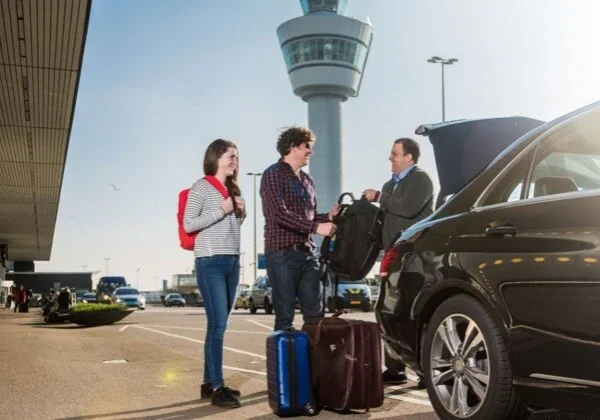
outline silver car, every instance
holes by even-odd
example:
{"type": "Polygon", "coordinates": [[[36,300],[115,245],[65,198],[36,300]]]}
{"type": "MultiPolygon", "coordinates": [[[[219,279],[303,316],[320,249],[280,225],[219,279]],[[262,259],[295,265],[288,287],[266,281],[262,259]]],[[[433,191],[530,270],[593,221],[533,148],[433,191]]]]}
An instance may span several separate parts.
{"type": "Polygon", "coordinates": [[[128,307],[135,307],[141,310],[144,310],[146,306],[146,301],[145,297],[138,289],[130,287],[118,287],[114,292],[111,297],[113,302],[122,304],[128,307]]]}

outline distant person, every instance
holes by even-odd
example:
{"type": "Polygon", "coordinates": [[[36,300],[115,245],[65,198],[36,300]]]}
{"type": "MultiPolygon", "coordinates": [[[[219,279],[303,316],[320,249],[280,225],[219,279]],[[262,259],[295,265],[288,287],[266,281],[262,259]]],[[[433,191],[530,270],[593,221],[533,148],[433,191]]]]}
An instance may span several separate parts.
{"type": "Polygon", "coordinates": [[[194,249],[197,283],[203,299],[207,317],[207,329],[204,349],[205,353],[204,382],[201,386],[201,398],[211,398],[211,403],[219,407],[232,408],[240,407],[240,392],[225,386],[223,376],[223,341],[230,314],[234,304],[239,281],[240,227],[246,215],[245,206],[238,183],[238,150],[236,145],[229,140],[218,139],[209,144],[204,157],[204,172],[206,177],[195,182],[190,190],[184,214],[184,230],[189,233],[201,231],[196,237],[194,249]],[[213,185],[211,181],[226,189],[229,197],[225,198],[213,185]]]}
{"type": "Polygon", "coordinates": [[[60,311],[68,311],[71,305],[71,296],[70,289],[67,287],[62,287],[59,293],[57,298],[58,306],[60,311]]]}
{"type": "MultiPolygon", "coordinates": [[[[397,234],[408,228],[415,223],[431,215],[433,211],[433,184],[429,175],[417,166],[420,155],[420,148],[417,142],[410,138],[401,138],[394,141],[389,159],[391,163],[392,179],[385,183],[380,191],[373,189],[364,190],[363,195],[371,202],[378,202],[385,213],[383,232],[383,244],[385,251],[389,248],[397,234]]],[[[382,375],[385,384],[402,384],[407,382],[405,371],[405,366],[402,362],[394,360],[389,354],[386,345],[385,358],[386,371],[382,375]]]]}
{"type": "Polygon", "coordinates": [[[20,311],[20,305],[23,300],[23,285],[18,285],[17,284],[13,290],[13,301],[15,306],[14,307],[14,312],[20,311]]]}
{"type": "Polygon", "coordinates": [[[332,236],[335,231],[335,226],[331,221],[338,210],[338,204],[334,205],[329,213],[318,214],[313,178],[301,169],[306,166],[313,151],[315,136],[309,129],[301,127],[292,127],[281,133],[277,142],[277,150],[281,156],[278,162],[267,168],[263,173],[260,190],[265,220],[264,242],[267,273],[272,286],[273,307],[275,311],[275,330],[282,330],[292,327],[295,313],[295,299],[298,297],[304,321],[322,318],[324,313],[318,260],[311,235],[332,236]]]}

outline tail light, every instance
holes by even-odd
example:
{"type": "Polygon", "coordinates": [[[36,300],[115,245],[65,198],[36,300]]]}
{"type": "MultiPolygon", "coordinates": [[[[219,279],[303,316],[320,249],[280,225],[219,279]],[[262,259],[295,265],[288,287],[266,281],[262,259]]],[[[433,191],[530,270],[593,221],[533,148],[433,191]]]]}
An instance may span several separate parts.
{"type": "Polygon", "coordinates": [[[387,276],[390,267],[392,263],[393,263],[400,253],[400,246],[392,246],[385,254],[381,262],[380,267],[380,276],[387,276]]]}

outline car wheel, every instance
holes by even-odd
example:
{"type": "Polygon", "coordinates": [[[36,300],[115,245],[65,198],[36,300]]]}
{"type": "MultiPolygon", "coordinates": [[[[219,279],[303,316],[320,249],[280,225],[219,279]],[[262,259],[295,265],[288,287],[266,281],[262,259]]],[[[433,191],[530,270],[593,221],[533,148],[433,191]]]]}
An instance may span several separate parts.
{"type": "Polygon", "coordinates": [[[268,299],[265,299],[264,303],[265,307],[265,313],[268,315],[272,314],[273,310],[273,306],[270,304],[268,299]]]}
{"type": "Polygon", "coordinates": [[[513,377],[507,347],[500,333],[500,329],[485,307],[474,298],[464,295],[458,295],[448,299],[438,307],[428,324],[423,342],[422,359],[426,385],[430,399],[437,415],[443,420],[468,419],[483,419],[488,420],[514,418],[518,407],[516,394],[512,385],[513,377]]]}
{"type": "Polygon", "coordinates": [[[362,304],[362,308],[363,312],[370,312],[372,309],[371,303],[369,302],[362,304]]]}
{"type": "Polygon", "coordinates": [[[255,314],[257,313],[257,309],[256,306],[255,306],[253,301],[250,301],[250,312],[251,314],[255,314]]]}

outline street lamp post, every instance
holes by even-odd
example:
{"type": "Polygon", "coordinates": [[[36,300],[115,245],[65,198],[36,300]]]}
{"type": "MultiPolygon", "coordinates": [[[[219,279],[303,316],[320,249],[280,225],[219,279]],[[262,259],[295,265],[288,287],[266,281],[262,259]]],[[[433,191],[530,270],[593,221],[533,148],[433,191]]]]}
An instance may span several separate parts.
{"type": "Polygon", "coordinates": [[[240,275],[241,273],[241,283],[244,284],[245,284],[245,256],[246,252],[241,252],[240,256],[241,258],[240,275]]]}
{"type": "Polygon", "coordinates": [[[442,90],[442,120],[445,121],[445,82],[444,65],[451,65],[459,60],[455,58],[446,59],[436,56],[434,56],[427,60],[427,62],[437,64],[441,64],[441,68],[442,90]]]}
{"type": "Polygon", "coordinates": [[[254,198],[253,209],[254,215],[253,213],[254,231],[254,277],[253,282],[256,281],[257,275],[257,203],[258,199],[257,194],[257,177],[261,177],[262,173],[258,173],[248,172],[246,175],[253,176],[254,180],[254,198]]]}
{"type": "Polygon", "coordinates": [[[104,260],[106,264],[106,276],[108,276],[109,271],[108,266],[109,268],[109,264],[110,258],[109,257],[105,257],[104,260]]]}

